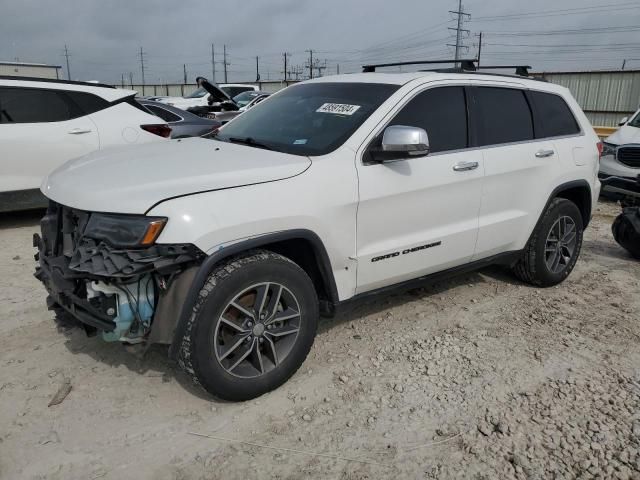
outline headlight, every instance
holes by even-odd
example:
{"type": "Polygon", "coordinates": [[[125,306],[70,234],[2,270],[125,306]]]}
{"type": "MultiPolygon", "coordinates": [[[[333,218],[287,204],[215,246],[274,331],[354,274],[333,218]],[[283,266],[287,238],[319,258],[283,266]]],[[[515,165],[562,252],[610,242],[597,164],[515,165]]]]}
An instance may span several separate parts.
{"type": "Polygon", "coordinates": [[[603,156],[607,156],[612,155],[615,159],[617,146],[613,144],[607,143],[603,143],[602,157],[603,156]]]}
{"type": "Polygon", "coordinates": [[[92,213],[84,231],[84,236],[98,240],[104,241],[112,246],[128,248],[149,246],[153,245],[167,222],[167,218],[161,217],[153,217],[138,215],[119,215],[92,213]]]}

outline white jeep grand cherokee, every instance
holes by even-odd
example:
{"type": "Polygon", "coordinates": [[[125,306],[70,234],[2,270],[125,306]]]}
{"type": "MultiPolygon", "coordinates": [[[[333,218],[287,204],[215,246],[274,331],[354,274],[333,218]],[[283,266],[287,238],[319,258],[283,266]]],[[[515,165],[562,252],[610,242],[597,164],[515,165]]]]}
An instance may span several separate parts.
{"type": "Polygon", "coordinates": [[[224,399],[245,400],[281,386],[301,365],[312,346],[320,313],[331,315],[339,306],[387,289],[492,264],[508,265],[521,280],[543,288],[560,283],[573,271],[600,187],[598,180],[599,140],[583,113],[566,88],[528,79],[496,75],[424,72],[420,73],[368,73],[326,77],[298,84],[279,92],[225,126],[214,140],[197,138],[92,154],[63,166],[43,181],[42,190],[52,203],[42,222],[42,237],[35,235],[39,264],[36,275],[48,288],[50,308],[110,340],[128,343],[168,343],[170,355],[209,392],[224,399]]]}

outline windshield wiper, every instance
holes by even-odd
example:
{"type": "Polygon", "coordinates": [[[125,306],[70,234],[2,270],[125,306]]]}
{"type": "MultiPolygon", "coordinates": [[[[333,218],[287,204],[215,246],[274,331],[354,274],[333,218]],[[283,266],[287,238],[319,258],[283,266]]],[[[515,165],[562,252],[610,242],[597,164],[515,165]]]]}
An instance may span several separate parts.
{"type": "Polygon", "coordinates": [[[258,142],[256,142],[253,138],[249,137],[240,138],[238,137],[229,137],[228,140],[229,142],[241,144],[253,147],[260,148],[268,150],[273,150],[273,148],[265,144],[258,142]]]}

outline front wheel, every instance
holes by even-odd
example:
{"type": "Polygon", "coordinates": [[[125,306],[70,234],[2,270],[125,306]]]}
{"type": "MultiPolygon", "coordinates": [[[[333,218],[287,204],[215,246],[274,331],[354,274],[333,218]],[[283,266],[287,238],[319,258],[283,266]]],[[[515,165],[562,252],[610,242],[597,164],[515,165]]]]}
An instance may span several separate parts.
{"type": "Polygon", "coordinates": [[[303,363],[312,345],[316,333],[318,318],[318,301],[312,281],[300,267],[285,257],[268,251],[253,251],[219,266],[212,272],[201,291],[187,326],[179,354],[179,364],[208,392],[222,399],[238,401],[257,397],[279,386],[289,379],[303,363]]]}
{"type": "Polygon", "coordinates": [[[573,270],[581,249],[583,236],[583,223],[582,216],[578,208],[573,202],[562,198],[555,198],[548,207],[542,219],[537,226],[524,250],[521,258],[516,264],[513,269],[517,277],[530,284],[542,287],[550,287],[562,282],[573,270]]]}

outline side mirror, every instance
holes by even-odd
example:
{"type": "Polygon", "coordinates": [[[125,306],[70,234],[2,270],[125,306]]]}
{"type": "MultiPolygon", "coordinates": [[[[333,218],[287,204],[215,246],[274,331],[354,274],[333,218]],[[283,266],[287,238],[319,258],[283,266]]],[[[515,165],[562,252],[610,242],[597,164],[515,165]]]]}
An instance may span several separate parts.
{"type": "Polygon", "coordinates": [[[623,117],[618,124],[619,126],[623,126],[628,122],[629,118],[627,117],[623,117]]]}
{"type": "Polygon", "coordinates": [[[429,154],[429,141],[427,133],[423,128],[395,125],[387,127],[384,131],[380,148],[372,149],[371,154],[375,160],[383,163],[413,157],[425,156],[429,154]]]}

